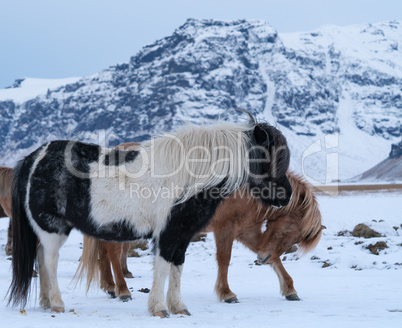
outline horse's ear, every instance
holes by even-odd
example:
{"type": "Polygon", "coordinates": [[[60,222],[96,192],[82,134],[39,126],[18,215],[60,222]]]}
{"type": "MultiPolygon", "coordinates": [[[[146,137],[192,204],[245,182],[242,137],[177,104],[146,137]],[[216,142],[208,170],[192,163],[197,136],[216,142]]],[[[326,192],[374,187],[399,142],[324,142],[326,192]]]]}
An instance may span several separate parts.
{"type": "Polygon", "coordinates": [[[269,136],[267,132],[263,129],[256,125],[253,132],[255,140],[258,145],[265,145],[269,143],[269,136]]]}

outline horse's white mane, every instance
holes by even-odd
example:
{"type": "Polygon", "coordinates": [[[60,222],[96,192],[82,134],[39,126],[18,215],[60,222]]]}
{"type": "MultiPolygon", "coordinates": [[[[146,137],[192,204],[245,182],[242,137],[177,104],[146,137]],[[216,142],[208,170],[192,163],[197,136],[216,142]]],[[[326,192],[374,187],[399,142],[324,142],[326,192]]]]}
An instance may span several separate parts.
{"type": "Polygon", "coordinates": [[[177,202],[184,202],[199,192],[218,185],[229,194],[241,186],[247,181],[249,173],[248,154],[250,139],[246,132],[252,129],[251,125],[246,123],[241,124],[237,123],[220,122],[212,125],[203,125],[197,126],[187,123],[173,133],[163,135],[157,138],[142,143],[142,147],[151,149],[154,153],[155,159],[164,162],[169,168],[178,169],[173,179],[178,185],[185,186],[186,191],[177,202]]]}

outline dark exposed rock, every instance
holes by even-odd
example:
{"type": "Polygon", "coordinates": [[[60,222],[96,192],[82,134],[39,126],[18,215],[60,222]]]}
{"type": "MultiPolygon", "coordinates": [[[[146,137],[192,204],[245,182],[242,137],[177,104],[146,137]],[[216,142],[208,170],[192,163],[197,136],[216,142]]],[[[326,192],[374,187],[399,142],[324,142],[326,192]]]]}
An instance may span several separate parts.
{"type": "Polygon", "coordinates": [[[129,257],[140,257],[139,253],[135,250],[133,249],[129,249],[127,255],[129,257]]]}
{"type": "Polygon", "coordinates": [[[205,233],[200,233],[196,234],[192,239],[191,242],[201,242],[199,241],[205,242],[206,240],[207,234],[205,233]]]}
{"type": "Polygon", "coordinates": [[[293,253],[297,251],[298,249],[297,245],[294,245],[288,249],[285,253],[286,254],[293,253]]]}
{"type": "Polygon", "coordinates": [[[338,232],[337,236],[350,236],[351,234],[352,233],[348,230],[344,230],[339,232],[338,232]]]}
{"type": "Polygon", "coordinates": [[[142,288],[137,291],[144,293],[149,293],[150,291],[150,289],[148,288],[142,288]]]}
{"type": "Polygon", "coordinates": [[[402,156],[402,141],[397,144],[392,144],[391,153],[390,151],[389,157],[392,158],[398,158],[402,156]]]}
{"type": "MultiPolygon", "coordinates": [[[[390,153],[389,157],[379,163],[370,169],[366,171],[356,178],[369,181],[375,180],[388,181],[398,181],[402,180],[402,141],[397,144],[392,144],[390,153]]],[[[399,128],[398,133],[400,132],[401,128],[399,128]]]]}
{"type": "Polygon", "coordinates": [[[382,237],[382,235],[364,224],[357,224],[352,232],[352,236],[357,237],[371,238],[378,237],[382,237]]]}
{"type": "Polygon", "coordinates": [[[143,251],[148,249],[149,248],[148,243],[148,241],[144,239],[141,239],[136,241],[130,242],[130,246],[128,252],[128,257],[140,257],[139,253],[137,251],[138,249],[143,250],[143,251]]]}
{"type": "Polygon", "coordinates": [[[322,266],[322,268],[325,268],[331,266],[332,264],[327,261],[325,261],[322,266]]]}
{"type": "Polygon", "coordinates": [[[375,244],[371,244],[367,246],[366,245],[366,249],[370,250],[371,253],[375,255],[379,255],[379,251],[384,249],[389,247],[388,246],[385,241],[380,241],[375,244]]]}

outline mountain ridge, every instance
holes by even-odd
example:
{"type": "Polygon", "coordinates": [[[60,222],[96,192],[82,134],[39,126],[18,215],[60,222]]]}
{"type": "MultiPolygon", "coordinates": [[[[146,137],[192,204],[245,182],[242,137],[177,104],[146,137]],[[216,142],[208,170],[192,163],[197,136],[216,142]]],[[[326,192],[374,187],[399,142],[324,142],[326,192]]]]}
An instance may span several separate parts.
{"type": "MultiPolygon", "coordinates": [[[[293,165],[299,172],[304,164],[299,161],[309,143],[330,134],[349,135],[364,133],[378,148],[376,155],[385,157],[385,149],[401,135],[402,100],[400,87],[402,83],[402,53],[398,41],[402,42],[402,23],[397,21],[334,28],[326,27],[317,31],[280,34],[266,22],[258,20],[217,21],[189,19],[172,34],[146,46],[128,62],[111,66],[99,73],[59,87],[20,104],[0,99],[0,133],[5,137],[0,140],[0,157],[5,164],[14,164],[16,159],[43,142],[57,138],[75,138],[85,141],[96,141],[97,132],[104,131],[106,145],[113,146],[121,142],[147,139],[152,135],[171,130],[185,119],[197,123],[218,118],[238,120],[244,116],[230,109],[241,107],[250,111],[260,119],[268,120],[284,131],[292,142],[293,165]],[[346,132],[338,123],[344,112],[349,112],[348,120],[354,120],[346,132]],[[361,38],[360,47],[355,40],[361,38]],[[356,49],[348,45],[352,41],[356,49]]],[[[366,165],[375,164],[366,156],[351,158],[351,150],[344,141],[339,146],[340,156],[346,155],[348,168],[344,168],[341,177],[356,175],[357,165],[362,158],[366,165]]],[[[307,166],[310,171],[324,171],[325,157],[307,166]]]]}

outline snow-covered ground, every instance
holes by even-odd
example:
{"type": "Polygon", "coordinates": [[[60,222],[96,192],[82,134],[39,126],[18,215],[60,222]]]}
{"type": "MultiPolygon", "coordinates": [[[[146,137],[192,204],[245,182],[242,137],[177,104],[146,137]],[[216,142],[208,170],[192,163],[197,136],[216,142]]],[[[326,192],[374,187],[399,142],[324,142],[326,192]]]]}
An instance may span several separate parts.
{"type": "MultiPolygon", "coordinates": [[[[108,297],[100,290],[93,288],[86,297],[84,285],[73,290],[71,280],[78,264],[82,239],[80,233],[74,231],[61,251],[59,267],[59,281],[67,312],[63,314],[53,314],[40,308],[33,296],[24,316],[16,309],[8,309],[4,298],[0,304],[1,327],[95,327],[100,328],[124,326],[131,327],[213,327],[388,327],[402,326],[402,220],[401,193],[383,193],[367,194],[355,193],[336,197],[318,196],[323,218],[323,224],[327,227],[320,242],[315,250],[298,260],[298,254],[287,254],[284,265],[294,280],[295,287],[302,301],[292,302],[285,300],[279,293],[279,285],[275,273],[267,266],[254,266],[256,255],[237,242],[234,246],[229,274],[230,287],[239,296],[240,304],[229,304],[218,302],[213,292],[216,276],[215,247],[212,235],[208,235],[206,242],[192,243],[188,249],[182,282],[183,298],[193,316],[187,317],[172,315],[168,320],[151,317],[147,311],[147,295],[137,291],[142,288],[150,288],[152,281],[152,256],[149,251],[144,251],[141,258],[129,258],[128,265],[136,278],[126,280],[133,293],[133,300],[126,303],[108,297]],[[338,236],[338,231],[351,230],[359,223],[366,223],[385,237],[367,239],[348,236],[338,236]],[[364,246],[385,240],[389,248],[380,251],[380,255],[371,254],[364,246]],[[322,268],[324,262],[330,263],[328,267],[322,268]]],[[[8,220],[3,218],[0,222],[0,295],[5,296],[11,279],[10,262],[4,251],[7,234],[8,220]]],[[[40,287],[34,278],[34,286],[40,287]]],[[[37,290],[33,295],[39,295],[37,290]]]]}

